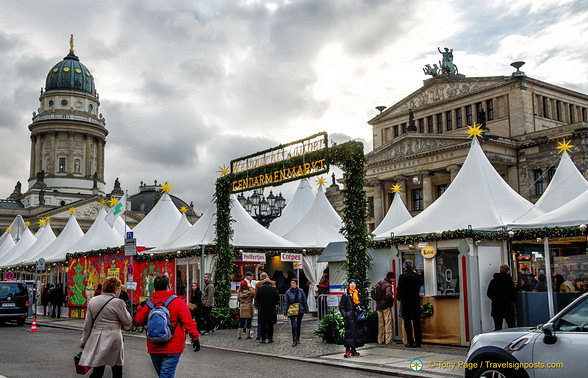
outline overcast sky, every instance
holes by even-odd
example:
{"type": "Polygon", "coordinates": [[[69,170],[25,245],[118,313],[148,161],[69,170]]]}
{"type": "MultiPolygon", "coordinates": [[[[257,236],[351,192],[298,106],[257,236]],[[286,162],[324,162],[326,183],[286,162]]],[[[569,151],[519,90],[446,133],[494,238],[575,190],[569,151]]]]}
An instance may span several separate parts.
{"type": "MultiPolygon", "coordinates": [[[[588,6],[585,1],[546,0],[440,1],[364,1],[354,0],[254,1],[223,0],[193,1],[40,1],[4,2],[0,18],[0,198],[8,197],[19,179],[27,190],[30,153],[29,125],[49,69],[68,53],[70,33],[75,35],[75,53],[94,76],[108,130],[105,169],[108,193],[116,177],[131,195],[138,191],[139,182],[168,181],[174,188],[172,193],[193,204],[200,213],[210,204],[218,168],[241,156],[324,131],[336,142],[357,139],[365,142],[366,152],[371,150],[371,129],[366,122],[376,114],[375,105],[391,105],[422,86],[424,65],[441,59],[436,47],[452,47],[459,72],[469,76],[509,75],[515,70],[508,65],[517,59],[527,62],[522,69],[529,76],[588,94],[588,6]]],[[[275,189],[291,193],[292,185],[275,189]]]]}

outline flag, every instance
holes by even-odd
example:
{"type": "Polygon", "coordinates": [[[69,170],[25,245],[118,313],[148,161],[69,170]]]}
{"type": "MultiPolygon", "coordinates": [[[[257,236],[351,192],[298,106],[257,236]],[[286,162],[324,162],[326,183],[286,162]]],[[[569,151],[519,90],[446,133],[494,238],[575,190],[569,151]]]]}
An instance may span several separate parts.
{"type": "Polygon", "coordinates": [[[113,227],[117,217],[121,215],[126,211],[127,196],[126,192],[121,199],[113,206],[112,206],[107,214],[105,219],[108,224],[112,227],[113,227]]]}

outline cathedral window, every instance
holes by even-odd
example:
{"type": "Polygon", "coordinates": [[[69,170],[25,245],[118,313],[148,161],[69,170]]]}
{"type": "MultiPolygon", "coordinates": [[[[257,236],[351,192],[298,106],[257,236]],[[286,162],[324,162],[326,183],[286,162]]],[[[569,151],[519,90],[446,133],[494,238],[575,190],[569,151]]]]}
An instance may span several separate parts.
{"type": "Polygon", "coordinates": [[[486,101],[486,105],[487,113],[486,111],[487,120],[489,121],[494,119],[493,101],[494,100],[490,99],[486,101]]]}
{"type": "Polygon", "coordinates": [[[61,101],[61,105],[63,106],[67,106],[68,105],[68,101],[64,99],[64,100],[61,101]]]}
{"type": "Polygon", "coordinates": [[[467,105],[465,109],[466,111],[466,124],[468,125],[472,125],[472,107],[471,105],[467,105]]]}
{"type": "Polygon", "coordinates": [[[424,125],[424,118],[420,118],[418,121],[419,126],[418,127],[418,132],[420,133],[424,133],[425,130],[424,125]]]}
{"type": "Polygon", "coordinates": [[[394,125],[396,126],[393,126],[393,134],[394,138],[398,137],[399,135],[398,130],[399,132],[398,125],[394,125]]]}
{"type": "Polygon", "coordinates": [[[442,133],[443,131],[442,113],[440,113],[436,115],[437,133],[442,133]]]}
{"type": "Polygon", "coordinates": [[[418,211],[423,210],[423,204],[422,189],[418,188],[420,189],[413,189],[412,191],[412,195],[413,211],[418,211]]]}
{"type": "Polygon", "coordinates": [[[407,125],[406,123],[402,123],[401,126],[402,133],[405,134],[407,131],[407,125]]]}
{"type": "Polygon", "coordinates": [[[433,133],[434,133],[433,116],[429,116],[428,115],[427,120],[428,133],[432,134],[433,133]]]}
{"type": "Polygon", "coordinates": [[[548,110],[549,104],[549,99],[545,97],[543,97],[542,105],[543,115],[544,118],[550,118],[549,115],[549,108],[548,110]]]}
{"type": "Polygon", "coordinates": [[[534,181],[535,189],[535,195],[539,196],[543,194],[544,190],[543,189],[542,170],[540,169],[534,169],[533,172],[535,183],[534,181]]]}
{"type": "Polygon", "coordinates": [[[66,158],[64,157],[60,157],[59,159],[59,163],[58,172],[63,173],[67,172],[66,171],[66,158]]]}
{"type": "Polygon", "coordinates": [[[452,130],[453,127],[452,122],[452,111],[447,111],[446,114],[446,130],[448,131],[452,130]]]}
{"type": "Polygon", "coordinates": [[[456,128],[462,128],[463,124],[462,119],[462,112],[461,108],[457,108],[459,109],[455,109],[456,119],[456,128]]]}

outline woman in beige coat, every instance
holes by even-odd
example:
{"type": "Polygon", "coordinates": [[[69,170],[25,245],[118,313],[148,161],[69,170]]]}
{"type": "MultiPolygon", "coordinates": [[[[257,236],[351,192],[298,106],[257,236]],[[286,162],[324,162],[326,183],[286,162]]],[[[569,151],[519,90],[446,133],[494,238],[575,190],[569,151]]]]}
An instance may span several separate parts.
{"type": "Polygon", "coordinates": [[[94,367],[90,377],[102,377],[105,369],[105,365],[112,366],[112,377],[122,377],[123,353],[123,339],[120,326],[128,327],[132,321],[131,316],[127,310],[124,301],[118,298],[121,291],[121,281],[115,277],[109,277],[103,283],[103,294],[93,297],[88,303],[82,338],[80,346],[83,350],[79,365],[94,367]]]}
{"type": "Polygon", "coordinates": [[[239,330],[238,339],[241,339],[243,333],[247,333],[247,339],[251,338],[250,334],[251,330],[251,323],[253,315],[253,308],[254,292],[253,288],[249,287],[247,280],[243,280],[240,285],[238,292],[238,298],[240,305],[240,326],[239,330]]]}

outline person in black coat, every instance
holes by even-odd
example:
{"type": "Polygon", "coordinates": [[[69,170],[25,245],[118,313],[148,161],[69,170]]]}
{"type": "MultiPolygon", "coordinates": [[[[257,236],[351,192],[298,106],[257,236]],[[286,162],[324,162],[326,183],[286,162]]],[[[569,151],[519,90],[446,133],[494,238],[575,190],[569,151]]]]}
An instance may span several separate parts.
{"type": "Polygon", "coordinates": [[[347,358],[351,356],[358,356],[361,354],[355,349],[364,345],[364,334],[362,322],[357,319],[358,307],[360,306],[364,309],[366,308],[357,288],[357,284],[355,279],[350,279],[346,293],[342,295],[339,305],[339,310],[344,319],[345,327],[344,345],[346,349],[343,357],[347,358]]]}
{"type": "Polygon", "coordinates": [[[510,271],[508,264],[501,264],[499,273],[495,273],[489,284],[487,291],[487,295],[491,302],[491,315],[494,321],[495,326],[495,330],[502,330],[503,319],[507,321],[508,328],[515,327],[513,306],[515,299],[515,294],[516,290],[512,279],[509,273],[510,271]]]}
{"type": "Polygon", "coordinates": [[[190,311],[193,318],[198,325],[201,315],[201,309],[202,293],[197,282],[193,282],[191,286],[189,305],[190,311]]]}
{"type": "Polygon", "coordinates": [[[41,293],[41,303],[43,307],[43,315],[46,316],[50,313],[50,307],[48,312],[47,308],[49,304],[49,292],[51,285],[52,284],[46,283],[41,293]]]}
{"type": "Polygon", "coordinates": [[[420,275],[414,271],[414,264],[412,260],[405,260],[405,272],[400,275],[398,279],[397,290],[397,296],[401,303],[401,313],[407,338],[407,344],[404,345],[409,348],[421,347],[422,339],[422,332],[420,320],[420,288],[422,284],[422,279],[420,275]]]}
{"type": "Polygon", "coordinates": [[[276,288],[268,278],[266,278],[261,286],[259,287],[255,296],[255,301],[258,308],[258,318],[261,328],[261,339],[260,343],[266,343],[266,338],[270,344],[273,342],[274,324],[277,320],[276,306],[278,305],[280,299],[279,294],[276,288]]]}

